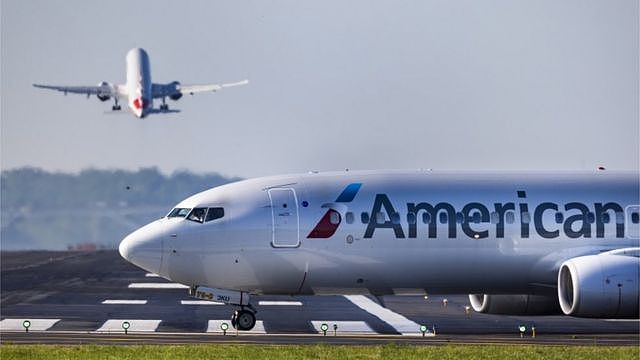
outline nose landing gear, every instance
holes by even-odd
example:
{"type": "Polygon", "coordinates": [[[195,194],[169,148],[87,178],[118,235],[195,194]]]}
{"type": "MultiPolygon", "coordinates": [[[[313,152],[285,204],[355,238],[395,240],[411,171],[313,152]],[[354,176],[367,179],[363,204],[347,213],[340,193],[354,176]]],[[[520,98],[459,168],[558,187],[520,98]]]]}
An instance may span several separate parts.
{"type": "Polygon", "coordinates": [[[234,312],[231,318],[231,323],[234,328],[241,331],[247,331],[252,329],[256,323],[256,317],[255,315],[257,312],[249,302],[250,297],[248,293],[240,291],[214,288],[210,288],[202,286],[194,286],[189,289],[189,295],[196,298],[211,301],[221,301],[228,305],[235,305],[240,307],[240,309],[235,311],[234,312]]]}
{"type": "Polygon", "coordinates": [[[248,310],[243,307],[239,310],[236,310],[233,314],[231,318],[231,323],[234,328],[241,331],[246,331],[250,330],[255,326],[256,322],[255,312],[251,310],[248,310]]]}

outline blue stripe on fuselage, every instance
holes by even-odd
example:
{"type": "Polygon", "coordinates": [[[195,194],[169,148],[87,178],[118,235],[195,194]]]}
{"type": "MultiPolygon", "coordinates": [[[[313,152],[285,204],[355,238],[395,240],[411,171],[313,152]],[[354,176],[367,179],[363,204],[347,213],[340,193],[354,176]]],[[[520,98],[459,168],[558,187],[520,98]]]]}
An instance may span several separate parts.
{"type": "Polygon", "coordinates": [[[335,202],[351,202],[354,198],[359,190],[362,184],[360,183],[353,183],[348,185],[338,197],[335,202]]]}

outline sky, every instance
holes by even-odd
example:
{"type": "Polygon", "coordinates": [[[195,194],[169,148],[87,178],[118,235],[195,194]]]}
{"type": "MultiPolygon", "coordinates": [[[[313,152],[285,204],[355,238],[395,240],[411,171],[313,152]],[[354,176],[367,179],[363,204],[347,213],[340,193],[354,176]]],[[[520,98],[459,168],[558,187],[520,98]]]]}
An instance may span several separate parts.
{"type": "Polygon", "coordinates": [[[1,0],[0,167],[4,170],[31,165],[53,171],[76,172],[87,168],[132,170],[154,166],[166,173],[182,170],[248,177],[319,170],[366,169],[546,170],[621,169],[640,169],[639,62],[639,2],[635,0],[551,0],[331,1],[165,1],[1,0]],[[143,47],[150,55],[153,82],[218,83],[250,79],[250,85],[190,96],[169,105],[183,112],[138,119],[130,115],[105,114],[113,103],[33,88],[32,83],[63,85],[96,85],[102,81],[124,83],[126,54],[132,47],[143,47]]]}

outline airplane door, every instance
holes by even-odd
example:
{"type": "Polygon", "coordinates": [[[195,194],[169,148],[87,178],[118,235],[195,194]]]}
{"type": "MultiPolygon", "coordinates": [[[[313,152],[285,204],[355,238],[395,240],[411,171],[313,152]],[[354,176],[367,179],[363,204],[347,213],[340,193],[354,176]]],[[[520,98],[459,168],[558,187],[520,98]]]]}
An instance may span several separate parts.
{"type": "Polygon", "coordinates": [[[275,188],[268,190],[271,205],[272,219],[272,235],[271,246],[278,248],[294,248],[300,246],[299,233],[299,219],[297,197],[294,189],[290,188],[275,188]]]}

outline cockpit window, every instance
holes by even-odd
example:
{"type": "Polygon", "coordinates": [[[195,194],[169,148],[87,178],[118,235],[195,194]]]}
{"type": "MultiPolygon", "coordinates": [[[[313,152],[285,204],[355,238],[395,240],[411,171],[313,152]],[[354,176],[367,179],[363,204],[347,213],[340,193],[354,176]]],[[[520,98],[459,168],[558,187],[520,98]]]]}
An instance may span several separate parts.
{"type": "Polygon", "coordinates": [[[187,208],[174,208],[167,216],[168,218],[177,217],[186,217],[188,213],[189,213],[191,209],[187,208]]]}
{"type": "Polygon", "coordinates": [[[220,207],[213,207],[208,209],[208,211],[205,222],[206,221],[207,222],[220,218],[224,217],[224,208],[220,207]]]}
{"type": "Polygon", "coordinates": [[[189,214],[187,218],[189,220],[198,222],[203,223],[204,221],[207,210],[206,208],[194,208],[189,214]]]}

